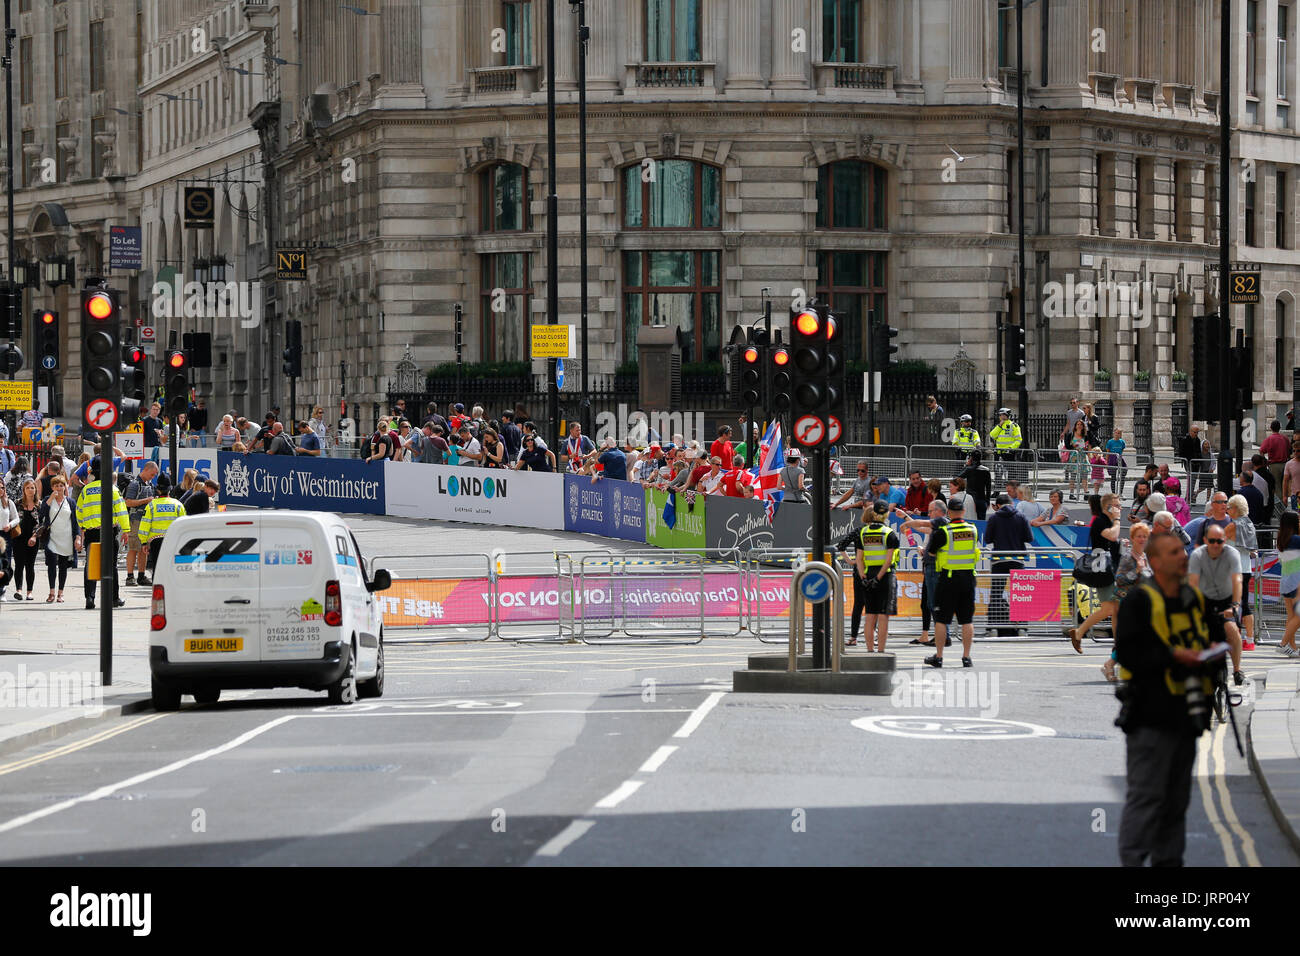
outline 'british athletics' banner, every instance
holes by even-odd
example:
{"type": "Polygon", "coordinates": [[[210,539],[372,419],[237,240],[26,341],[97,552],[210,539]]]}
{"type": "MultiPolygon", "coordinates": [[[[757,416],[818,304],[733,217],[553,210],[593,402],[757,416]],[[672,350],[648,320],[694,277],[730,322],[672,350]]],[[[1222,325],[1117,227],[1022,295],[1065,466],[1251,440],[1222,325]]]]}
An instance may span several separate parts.
{"type": "Polygon", "coordinates": [[[386,506],[382,466],[355,460],[257,454],[248,455],[221,451],[218,456],[220,499],[223,504],[247,505],[257,507],[345,513],[384,514],[386,506]]]}
{"type": "Polygon", "coordinates": [[[644,544],[646,540],[645,506],[646,494],[639,484],[603,478],[593,482],[592,477],[566,474],[564,478],[564,530],[627,540],[644,544]]]}

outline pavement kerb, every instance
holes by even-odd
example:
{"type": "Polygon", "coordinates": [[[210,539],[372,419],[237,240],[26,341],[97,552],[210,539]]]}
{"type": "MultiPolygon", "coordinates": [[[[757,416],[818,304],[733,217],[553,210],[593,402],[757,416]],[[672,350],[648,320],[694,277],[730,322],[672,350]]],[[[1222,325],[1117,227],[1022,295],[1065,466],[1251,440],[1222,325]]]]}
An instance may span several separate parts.
{"type": "Polygon", "coordinates": [[[1255,704],[1248,731],[1249,763],[1259,781],[1267,801],[1282,831],[1294,847],[1300,853],[1300,749],[1289,728],[1290,713],[1300,708],[1300,670],[1293,664],[1271,668],[1266,677],[1265,692],[1255,704]]]}
{"type": "Polygon", "coordinates": [[[153,708],[151,694],[124,694],[117,699],[121,702],[106,703],[99,714],[93,716],[80,713],[80,708],[71,708],[54,715],[42,726],[0,738],[0,755],[6,755],[24,749],[33,744],[51,741],[73,732],[112,718],[133,714],[153,708]]]}

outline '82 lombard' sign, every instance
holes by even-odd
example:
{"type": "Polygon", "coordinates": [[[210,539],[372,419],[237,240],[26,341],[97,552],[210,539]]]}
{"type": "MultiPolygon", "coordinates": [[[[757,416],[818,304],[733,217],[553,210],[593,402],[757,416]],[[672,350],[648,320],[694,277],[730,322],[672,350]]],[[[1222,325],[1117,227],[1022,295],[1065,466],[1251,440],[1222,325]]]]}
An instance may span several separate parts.
{"type": "Polygon", "coordinates": [[[383,468],[353,460],[304,458],[258,454],[247,455],[222,451],[217,460],[222,503],[340,513],[384,514],[385,510],[383,468]]]}

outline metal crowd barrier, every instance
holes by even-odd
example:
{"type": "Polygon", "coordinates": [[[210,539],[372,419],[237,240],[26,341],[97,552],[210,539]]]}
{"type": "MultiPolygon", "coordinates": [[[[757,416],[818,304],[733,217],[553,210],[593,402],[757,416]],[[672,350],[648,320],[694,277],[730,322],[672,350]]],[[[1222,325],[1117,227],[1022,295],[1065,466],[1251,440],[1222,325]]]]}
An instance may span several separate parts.
{"type": "Polygon", "coordinates": [[[580,625],[575,623],[576,635],[588,645],[625,644],[697,644],[705,638],[705,560],[702,555],[644,551],[607,555],[584,555],[577,565],[577,587],[584,601],[580,625]],[[627,637],[613,637],[617,630],[627,637]]]}
{"type": "Polygon", "coordinates": [[[376,594],[384,609],[386,639],[395,643],[483,641],[497,633],[497,603],[494,599],[492,557],[484,554],[456,554],[378,555],[371,559],[371,568],[386,568],[393,579],[393,589],[376,594]],[[483,598],[480,623],[473,620],[480,607],[473,603],[466,607],[464,602],[475,602],[483,598]],[[391,624],[387,618],[390,613],[399,620],[391,624]],[[393,631],[403,632],[392,638],[393,631]],[[453,604],[449,615],[447,603],[453,604]],[[408,636],[407,631],[420,632],[408,636]]]}
{"type": "Polygon", "coordinates": [[[882,445],[846,444],[839,446],[839,460],[843,469],[843,475],[832,475],[832,494],[839,495],[850,488],[857,477],[856,466],[864,461],[868,466],[870,478],[884,475],[896,484],[900,479],[905,480],[910,468],[910,456],[908,447],[901,445],[882,445]]]}

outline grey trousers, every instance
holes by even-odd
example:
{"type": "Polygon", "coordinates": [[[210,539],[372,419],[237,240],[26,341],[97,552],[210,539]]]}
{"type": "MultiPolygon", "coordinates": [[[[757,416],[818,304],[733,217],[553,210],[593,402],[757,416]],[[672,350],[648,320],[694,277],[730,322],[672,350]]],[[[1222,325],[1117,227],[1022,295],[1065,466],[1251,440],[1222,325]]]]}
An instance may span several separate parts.
{"type": "Polygon", "coordinates": [[[1142,867],[1149,857],[1152,867],[1182,867],[1186,835],[1186,814],[1190,798],[1197,740],[1190,732],[1141,727],[1127,734],[1127,792],[1119,833],[1119,854],[1122,865],[1142,867]]]}

